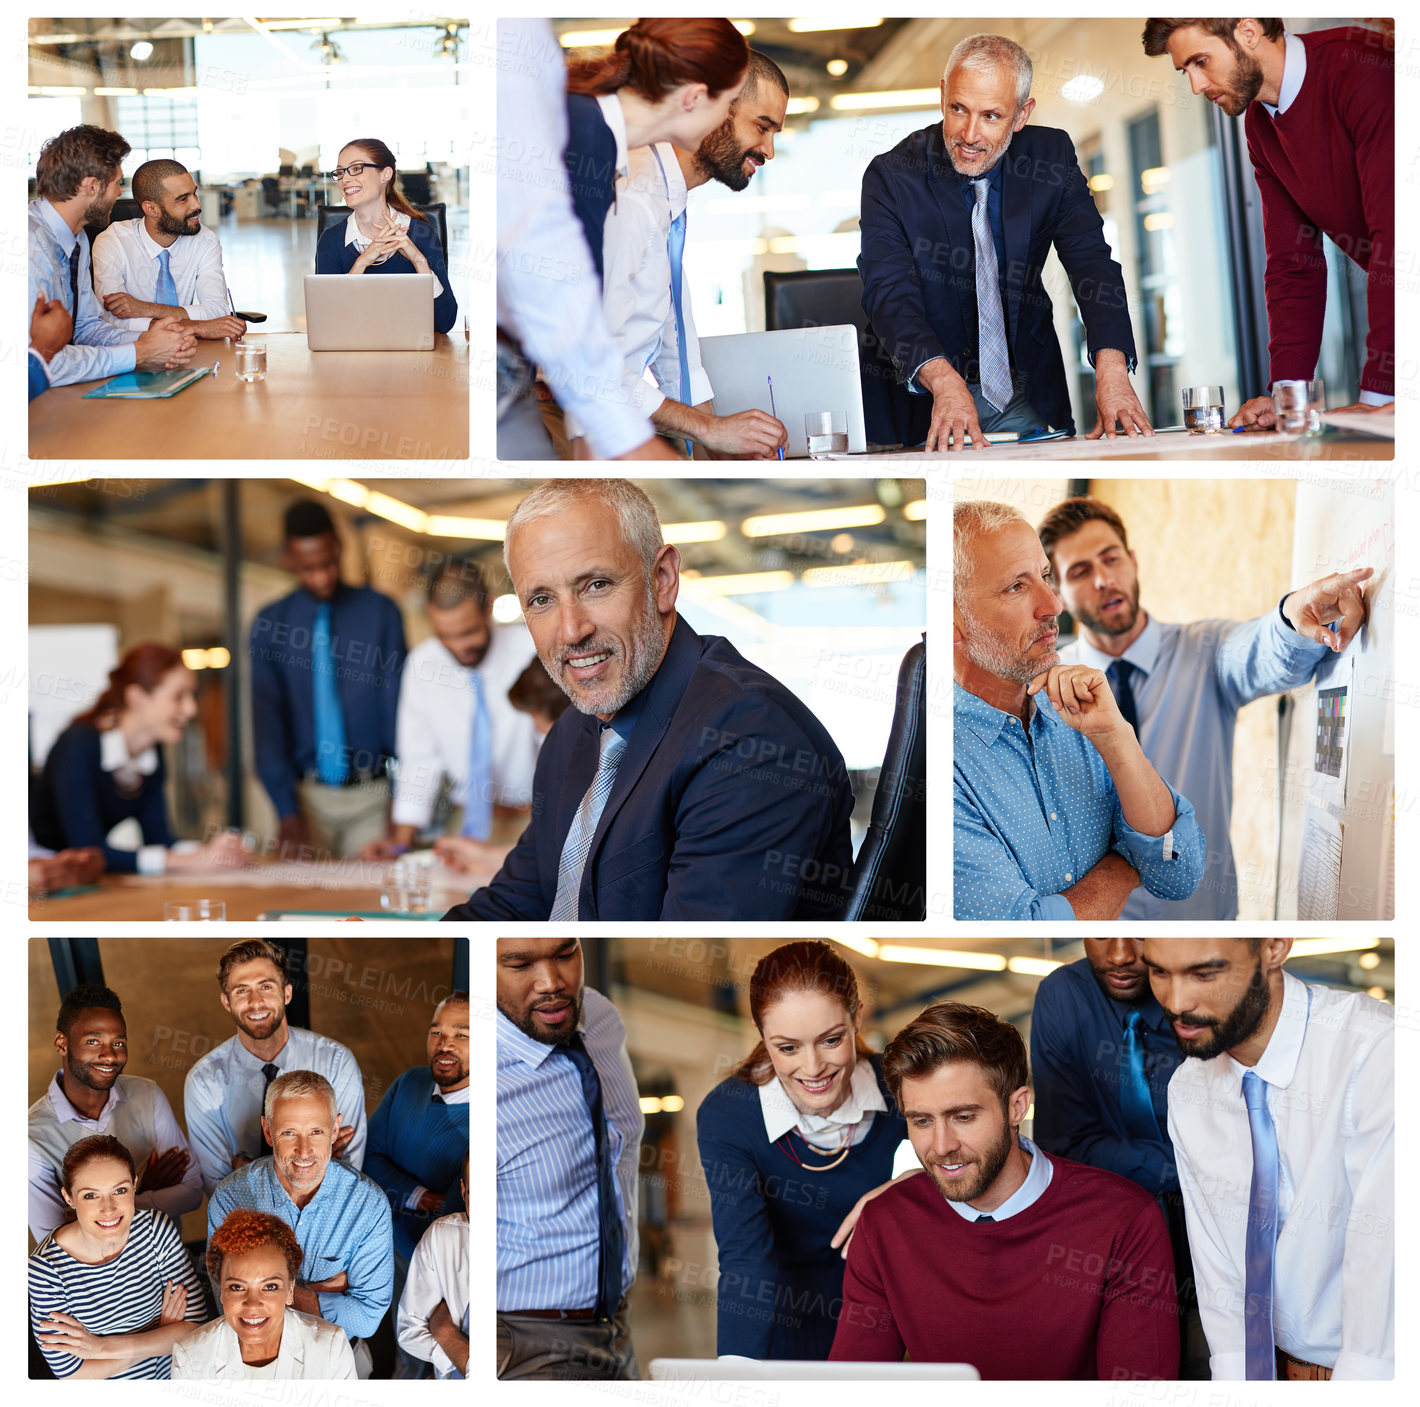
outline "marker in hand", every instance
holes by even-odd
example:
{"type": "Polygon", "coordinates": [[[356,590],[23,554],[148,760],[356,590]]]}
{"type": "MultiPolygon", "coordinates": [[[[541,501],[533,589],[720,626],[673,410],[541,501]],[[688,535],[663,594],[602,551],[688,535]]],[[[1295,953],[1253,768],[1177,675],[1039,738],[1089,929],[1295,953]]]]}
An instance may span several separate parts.
{"type": "MultiPolygon", "coordinates": [[[[775,403],[771,376],[767,376],[768,385],[771,402],[771,414],[778,420],[775,403]]],[[[784,448],[782,444],[777,447],[778,460],[782,462],[784,459],[784,448]]]]}

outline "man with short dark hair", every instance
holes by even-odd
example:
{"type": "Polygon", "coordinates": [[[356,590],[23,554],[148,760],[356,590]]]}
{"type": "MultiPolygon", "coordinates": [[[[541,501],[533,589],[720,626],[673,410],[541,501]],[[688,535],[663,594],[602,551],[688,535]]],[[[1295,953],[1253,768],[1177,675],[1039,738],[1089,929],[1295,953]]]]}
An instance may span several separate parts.
{"type": "Polygon", "coordinates": [[[387,836],[365,848],[366,859],[390,859],[405,852],[433,827],[442,796],[448,794],[444,830],[486,843],[493,835],[495,820],[527,813],[539,741],[531,719],[512,705],[507,692],[536,655],[526,631],[516,625],[494,625],[490,593],[477,561],[465,557],[440,562],[428,580],[426,612],[433,634],[410,650],[401,675],[396,735],[398,762],[387,836]]]}
{"type": "Polygon", "coordinates": [[[287,854],[311,846],[337,856],[355,855],[383,834],[388,797],[387,766],[396,753],[396,715],[399,679],[406,652],[401,612],[393,600],[370,587],[346,585],[341,578],[341,539],[325,506],[312,500],[298,500],[287,509],[284,522],[285,566],[300,582],[297,590],[258,612],[250,636],[252,717],[256,770],[279,816],[279,840],[287,854]]]}
{"type": "Polygon", "coordinates": [[[1365,619],[1363,584],[1372,574],[1370,567],[1334,573],[1284,596],[1275,610],[1247,623],[1215,618],[1178,625],[1158,621],[1141,607],[1137,554],[1128,546],[1124,522],[1110,506],[1095,498],[1077,496],[1050,509],[1038,530],[1058,591],[1079,626],[1078,638],[1059,653],[1062,663],[1103,671],[1123,717],[1133,726],[1147,759],[1193,802],[1205,841],[1205,871],[1200,885],[1187,898],[1164,898],[1138,888],[1127,898],[1122,919],[1229,920],[1238,915],[1238,881],[1230,839],[1234,729],[1238,710],[1251,701],[1308,683],[1330,654],[1347,648],[1365,619]]]}
{"type": "Polygon", "coordinates": [[[89,242],[84,226],[104,226],[122,187],[121,163],[131,147],[118,133],[87,124],[65,130],[45,143],[36,164],[36,199],[30,202],[28,220],[29,272],[28,309],[59,302],[72,318],[71,339],[48,358],[47,379],[51,387],[113,376],[127,371],[172,369],[187,363],[195,347],[195,338],[175,318],[159,317],[141,331],[124,327],[104,311],[94,293],[89,242]]]}
{"type": "Polygon", "coordinates": [[[61,1193],[61,1169],[66,1151],[76,1141],[99,1133],[118,1138],[132,1153],[139,1170],[135,1205],[168,1214],[180,1229],[182,1215],[202,1204],[202,1185],[199,1167],[160,1087],[149,1078],[123,1073],[129,1057],[126,1025],[118,996],[106,987],[84,983],[65,994],[57,1015],[54,1047],[63,1062],[46,1091],[28,1110],[30,1232],[38,1242],[70,1217],[61,1193]]]}
{"type": "Polygon", "coordinates": [[[1168,1122],[1183,1195],[1200,1307],[1214,1380],[1341,1379],[1384,1381],[1395,1376],[1395,1016],[1393,1007],[1361,994],[1302,982],[1284,970],[1291,938],[1148,938],[1143,953],[1154,996],[1168,1018],[1185,1059],[1168,1084],[1168,1122]]]}
{"type": "Polygon", "coordinates": [[[1281,19],[1157,18],[1147,20],[1142,39],[1146,55],[1168,55],[1193,88],[1232,118],[1244,114],[1248,151],[1261,197],[1266,251],[1265,285],[1270,361],[1267,385],[1242,405],[1229,424],[1268,428],[1277,422],[1270,384],[1282,380],[1309,380],[1317,375],[1327,301],[1327,263],[1324,234],[1366,274],[1368,326],[1359,402],[1347,411],[1393,413],[1395,377],[1394,36],[1358,26],[1321,29],[1299,35],[1285,32],[1281,19]]]}
{"type": "MultiPolygon", "coordinates": [[[[700,443],[715,456],[772,458],[787,438],[783,424],[761,409],[719,417],[713,412],[713,391],[701,361],[688,285],[682,276],[689,192],[713,180],[736,192],[745,190],[757,169],[774,158],[774,136],[783,129],[789,95],[788,81],[774,60],[752,49],[745,84],[724,122],[693,153],[665,142],[631,152],[628,177],[617,180],[617,198],[604,226],[603,306],[608,326],[626,364],[624,383],[631,405],[648,415],[658,430],[681,447],[688,441],[700,443]],[[654,387],[643,378],[649,370],[654,387]]],[[[568,435],[578,434],[573,420],[568,435]]]]}
{"type": "Polygon", "coordinates": [[[187,1073],[184,1089],[184,1112],[207,1194],[232,1171],[270,1152],[261,1130],[266,1089],[281,1073],[294,1069],[316,1071],[329,1081],[335,1092],[342,1125],[333,1142],[333,1153],[358,1169],[363,1165],[367,1136],[362,1075],[356,1058],[346,1046],[326,1036],[287,1024],[286,1010],[293,993],[284,950],[259,938],[236,941],[222,955],[216,972],[221,1003],[236,1027],[236,1034],[203,1055],[187,1073]]]}
{"type": "Polygon", "coordinates": [[[523,499],[506,525],[506,563],[541,661],[575,706],[552,727],[538,756],[530,824],[492,882],[445,915],[449,919],[779,919],[832,917],[842,906],[851,859],[848,822],[854,799],[841,755],[821,723],[791,691],[745,659],[724,638],[699,636],[677,614],[680,554],[664,540],[654,504],[629,481],[560,479],[546,482],[523,499]]]}
{"type": "Polygon", "coordinates": [[[132,174],[131,191],[143,210],[139,217],[109,225],[95,240],[93,251],[95,289],[106,310],[128,328],[142,332],[154,318],[174,317],[196,337],[212,340],[241,337],[247,325],[232,313],[218,235],[201,224],[202,206],[192,174],[178,161],[163,159],[145,162],[132,174]]]}
{"type": "Polygon", "coordinates": [[[970,1364],[984,1380],[1172,1379],[1178,1370],[1178,1334],[1172,1284],[1172,1257],[1162,1214],[1147,1193],[1114,1174],[1046,1154],[1018,1132],[1031,1103],[1024,1043],[1014,1026],[982,1008],[947,1001],[929,1007],[895,1036],[884,1052],[884,1073],[927,1176],[901,1178],[863,1208],[849,1250],[832,1360],[941,1362],[970,1364]]]}

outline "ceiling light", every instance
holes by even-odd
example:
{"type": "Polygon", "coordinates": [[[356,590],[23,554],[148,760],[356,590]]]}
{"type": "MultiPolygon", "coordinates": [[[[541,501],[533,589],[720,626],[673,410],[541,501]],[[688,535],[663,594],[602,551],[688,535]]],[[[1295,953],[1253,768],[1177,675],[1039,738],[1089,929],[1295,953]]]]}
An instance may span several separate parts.
{"type": "Polygon", "coordinates": [[[866,504],[840,508],[755,516],[745,519],[741,525],[741,532],[747,537],[758,537],[826,531],[872,526],[882,523],[887,515],[885,510],[880,504],[866,504]]]}
{"type": "Polygon", "coordinates": [[[88,91],[86,87],[78,86],[47,86],[30,87],[28,91],[30,95],[53,97],[85,96],[88,91]]]}
{"type": "Polygon", "coordinates": [[[747,38],[753,35],[756,31],[756,26],[752,21],[746,20],[735,20],[731,22],[733,26],[742,36],[747,38]]]}
{"type": "Polygon", "coordinates": [[[811,113],[817,111],[820,105],[819,98],[811,96],[790,98],[786,107],[786,115],[790,116],[800,114],[811,113]]]}
{"type": "Polygon", "coordinates": [[[809,33],[848,29],[880,27],[884,20],[880,17],[851,20],[846,22],[838,20],[823,20],[808,18],[790,18],[786,26],[791,33],[809,33]]]}
{"type": "Polygon", "coordinates": [[[1115,183],[1112,175],[1105,173],[1100,173],[1090,177],[1088,183],[1090,191],[1098,193],[1106,192],[1112,189],[1115,183]]]}
{"type": "Polygon", "coordinates": [[[1047,976],[1062,964],[1056,961],[1047,959],[1024,957],[1011,957],[1006,964],[1009,971],[1022,975],[1047,976]]]}
{"type": "Polygon", "coordinates": [[[51,33],[31,36],[29,42],[36,45],[61,45],[81,42],[81,36],[75,33],[51,33]]]}
{"type": "Polygon", "coordinates": [[[1357,938],[1355,939],[1295,939],[1291,951],[1291,956],[1318,956],[1336,953],[1375,949],[1380,941],[1374,938],[1357,938]]]}
{"type": "Polygon", "coordinates": [[[682,576],[682,586],[691,596],[725,596],[758,594],[789,589],[794,583],[794,574],[788,570],[719,575],[710,577],[682,576]]]}
{"type": "Polygon", "coordinates": [[[841,934],[833,934],[833,941],[841,946],[845,946],[866,957],[877,957],[880,946],[878,940],[854,936],[845,936],[841,934]]]}
{"type": "Polygon", "coordinates": [[[1005,970],[1007,963],[1005,958],[994,954],[923,948],[914,946],[882,944],[878,956],[884,961],[964,968],[976,970],[997,971],[1005,970]]]}
{"type": "Polygon", "coordinates": [[[430,535],[493,541],[502,541],[505,535],[506,521],[433,514],[429,514],[424,531],[430,535]]]}
{"type": "Polygon", "coordinates": [[[911,581],[918,571],[917,564],[909,561],[868,562],[813,568],[803,571],[802,580],[805,586],[815,588],[897,583],[911,581]]]}
{"type": "Polygon", "coordinates": [[[665,542],[677,545],[688,543],[719,541],[727,535],[728,529],[723,520],[662,524],[662,537],[665,542]]]}
{"type": "Polygon", "coordinates": [[[207,651],[207,663],[210,668],[219,669],[227,667],[230,663],[230,651],[224,647],[215,647],[207,651]]]}
{"type": "Polygon", "coordinates": [[[370,491],[364,505],[366,510],[413,531],[423,533],[429,517],[426,512],[382,493],[370,491]]]}
{"type": "Polygon", "coordinates": [[[97,87],[93,90],[95,96],[136,96],[139,90],[131,87],[97,87]]]}
{"type": "Polygon", "coordinates": [[[847,71],[849,66],[846,60],[839,58],[835,58],[828,61],[825,67],[827,72],[834,77],[842,77],[847,71]]]}
{"type": "Polygon", "coordinates": [[[1156,232],[1173,228],[1174,223],[1174,215],[1169,212],[1155,212],[1145,216],[1144,227],[1146,231],[1156,232]]]}
{"type": "Polygon", "coordinates": [[[1358,959],[1358,964],[1363,970],[1371,971],[1379,967],[1381,963],[1380,955],[1373,951],[1366,951],[1358,959]]]}
{"type": "Polygon", "coordinates": [[[836,95],[830,99],[830,107],[840,111],[850,111],[877,108],[901,107],[908,108],[940,108],[940,88],[923,88],[892,91],[860,92],[836,95]]]}
{"type": "Polygon", "coordinates": [[[132,45],[129,52],[130,58],[136,61],[144,61],[151,57],[154,50],[153,44],[147,40],[139,40],[132,45]]]}
{"type": "Polygon", "coordinates": [[[925,520],[927,507],[926,499],[918,499],[909,502],[903,506],[902,513],[905,520],[917,522],[925,520]]]}
{"type": "Polygon", "coordinates": [[[516,623],[522,616],[521,606],[515,594],[504,594],[495,598],[492,608],[492,616],[496,623],[509,624],[516,623]]]}
{"type": "Polygon", "coordinates": [[[1069,101],[1081,104],[1090,103],[1100,96],[1104,88],[1103,80],[1095,76],[1082,74],[1067,81],[1061,88],[1061,96],[1069,101]]]}

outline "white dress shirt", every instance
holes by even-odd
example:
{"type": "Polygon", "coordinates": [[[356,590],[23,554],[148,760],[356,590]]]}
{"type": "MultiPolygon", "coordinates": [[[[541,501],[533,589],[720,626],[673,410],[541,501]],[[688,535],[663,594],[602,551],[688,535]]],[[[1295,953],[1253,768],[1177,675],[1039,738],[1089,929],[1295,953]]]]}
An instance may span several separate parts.
{"type": "Polygon", "coordinates": [[[539,737],[532,717],[514,708],[507,698],[511,685],[537,656],[529,633],[520,626],[491,626],[488,652],[476,668],[465,667],[433,636],[410,650],[401,677],[397,719],[396,749],[399,762],[391,813],[391,823],[427,827],[444,778],[450,779],[452,800],[461,806],[465,801],[476,701],[472,678],[476,672],[482,685],[491,733],[493,801],[519,808],[530,804],[539,737]]]}
{"type": "Polygon", "coordinates": [[[465,1213],[455,1213],[432,1222],[415,1248],[397,1311],[396,1330],[399,1346],[415,1357],[433,1363],[437,1379],[450,1379],[456,1367],[429,1330],[427,1320],[442,1299],[455,1326],[461,1326],[470,1304],[470,1223],[465,1213]]]}
{"type": "Polygon", "coordinates": [[[774,1142],[796,1129],[807,1143],[826,1152],[842,1148],[845,1134],[850,1147],[860,1143],[870,1130],[876,1113],[887,1113],[887,1108],[873,1066],[867,1059],[859,1058],[853,1068],[847,1098],[828,1116],[803,1112],[794,1103],[776,1076],[757,1088],[768,1141],[774,1142]]]}
{"type": "MultiPolygon", "coordinates": [[[[679,346],[671,284],[672,274],[668,242],[672,223],[686,210],[688,193],[683,173],[670,142],[637,149],[629,155],[629,175],[617,179],[617,198],[604,227],[604,273],[603,306],[608,328],[623,357],[627,392],[634,406],[649,417],[666,399],[680,400],[679,346]]],[[[714,393],[701,361],[688,286],[683,277],[682,300],[690,390],[688,405],[695,406],[711,399],[714,393]]]]}
{"type": "MultiPolygon", "coordinates": [[[[1333,1369],[1335,1379],[1384,1380],[1394,1378],[1394,1061],[1394,1008],[1364,996],[1308,986],[1285,973],[1283,1011],[1255,1071],[1265,1083],[1280,1154],[1279,1207],[1281,1222],[1274,1264],[1274,1326],[1277,1345],[1301,1360],[1333,1369]]],[[[1168,1126],[1176,1157],[1202,1319],[1215,1381],[1245,1378],[1245,1242],[1253,1160],[1249,1121],[1241,1085],[1246,1068],[1225,1053],[1209,1061],[1189,1058],[1173,1073],[1168,1092],[1168,1126]]]]}
{"type": "MultiPolygon", "coordinates": [[[[158,297],[159,257],[165,249],[148,234],[143,216],[111,224],[93,242],[94,287],[100,302],[110,293],[123,292],[150,304],[166,302],[158,297]]],[[[170,271],[183,314],[195,320],[206,320],[229,315],[230,307],[220,245],[217,233],[203,226],[196,235],[177,237],[167,249],[170,271]]],[[[117,319],[121,327],[143,332],[153,320],[148,317],[117,319]]]]}
{"type": "MultiPolygon", "coordinates": [[[[570,183],[562,156],[566,148],[565,63],[550,22],[542,18],[498,20],[498,53],[509,56],[496,85],[499,140],[497,164],[497,319],[499,328],[520,342],[525,355],[540,368],[565,411],[576,416],[597,458],[621,456],[654,436],[653,426],[626,398],[618,352],[605,327],[597,277],[582,228],[571,204],[570,183]]],[[[624,163],[624,121],[617,156],[624,163]]]]}
{"type": "Polygon", "coordinates": [[[358,1377],[349,1338],[339,1326],[287,1306],[284,1316],[280,1346],[276,1360],[265,1369],[250,1369],[242,1362],[239,1341],[224,1317],[211,1321],[174,1346],[172,1355],[172,1380],[235,1380],[259,1377],[282,1379],[352,1380],[358,1377]]]}

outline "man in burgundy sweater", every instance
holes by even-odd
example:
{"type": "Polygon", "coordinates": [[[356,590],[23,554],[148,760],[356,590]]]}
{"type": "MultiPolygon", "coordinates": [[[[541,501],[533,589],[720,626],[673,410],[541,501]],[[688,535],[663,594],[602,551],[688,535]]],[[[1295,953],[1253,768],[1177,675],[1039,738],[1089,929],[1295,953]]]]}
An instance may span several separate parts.
{"type": "Polygon", "coordinates": [[[884,1072],[927,1176],[904,1177],[864,1207],[850,1246],[832,1360],[942,1362],[970,1364],[985,1379],[1173,1379],[1179,1371],[1179,1346],[1172,1253],[1163,1216],[1150,1194],[1120,1176],[1042,1152],[1017,1132],[1031,1103],[1025,1046],[1015,1027],[982,1008],[944,1001],[926,1009],[894,1038],[884,1054],[884,1072]]]}
{"type": "MultiPolygon", "coordinates": [[[[1393,414],[1395,362],[1394,175],[1394,58],[1392,37],[1374,30],[1346,27],[1287,35],[1280,19],[1148,19],[1142,38],[1147,55],[1168,54],[1193,87],[1233,118],[1244,113],[1248,148],[1262,200],[1266,255],[1265,292],[1269,328],[1270,380],[1308,380],[1316,375],[1327,293],[1327,268],[1321,237],[1324,233],[1367,274],[1368,331],[1359,402],[1345,409],[1393,414]]],[[[1272,397],[1262,394],[1244,403],[1231,422],[1266,428],[1276,423],[1272,397]]]]}

